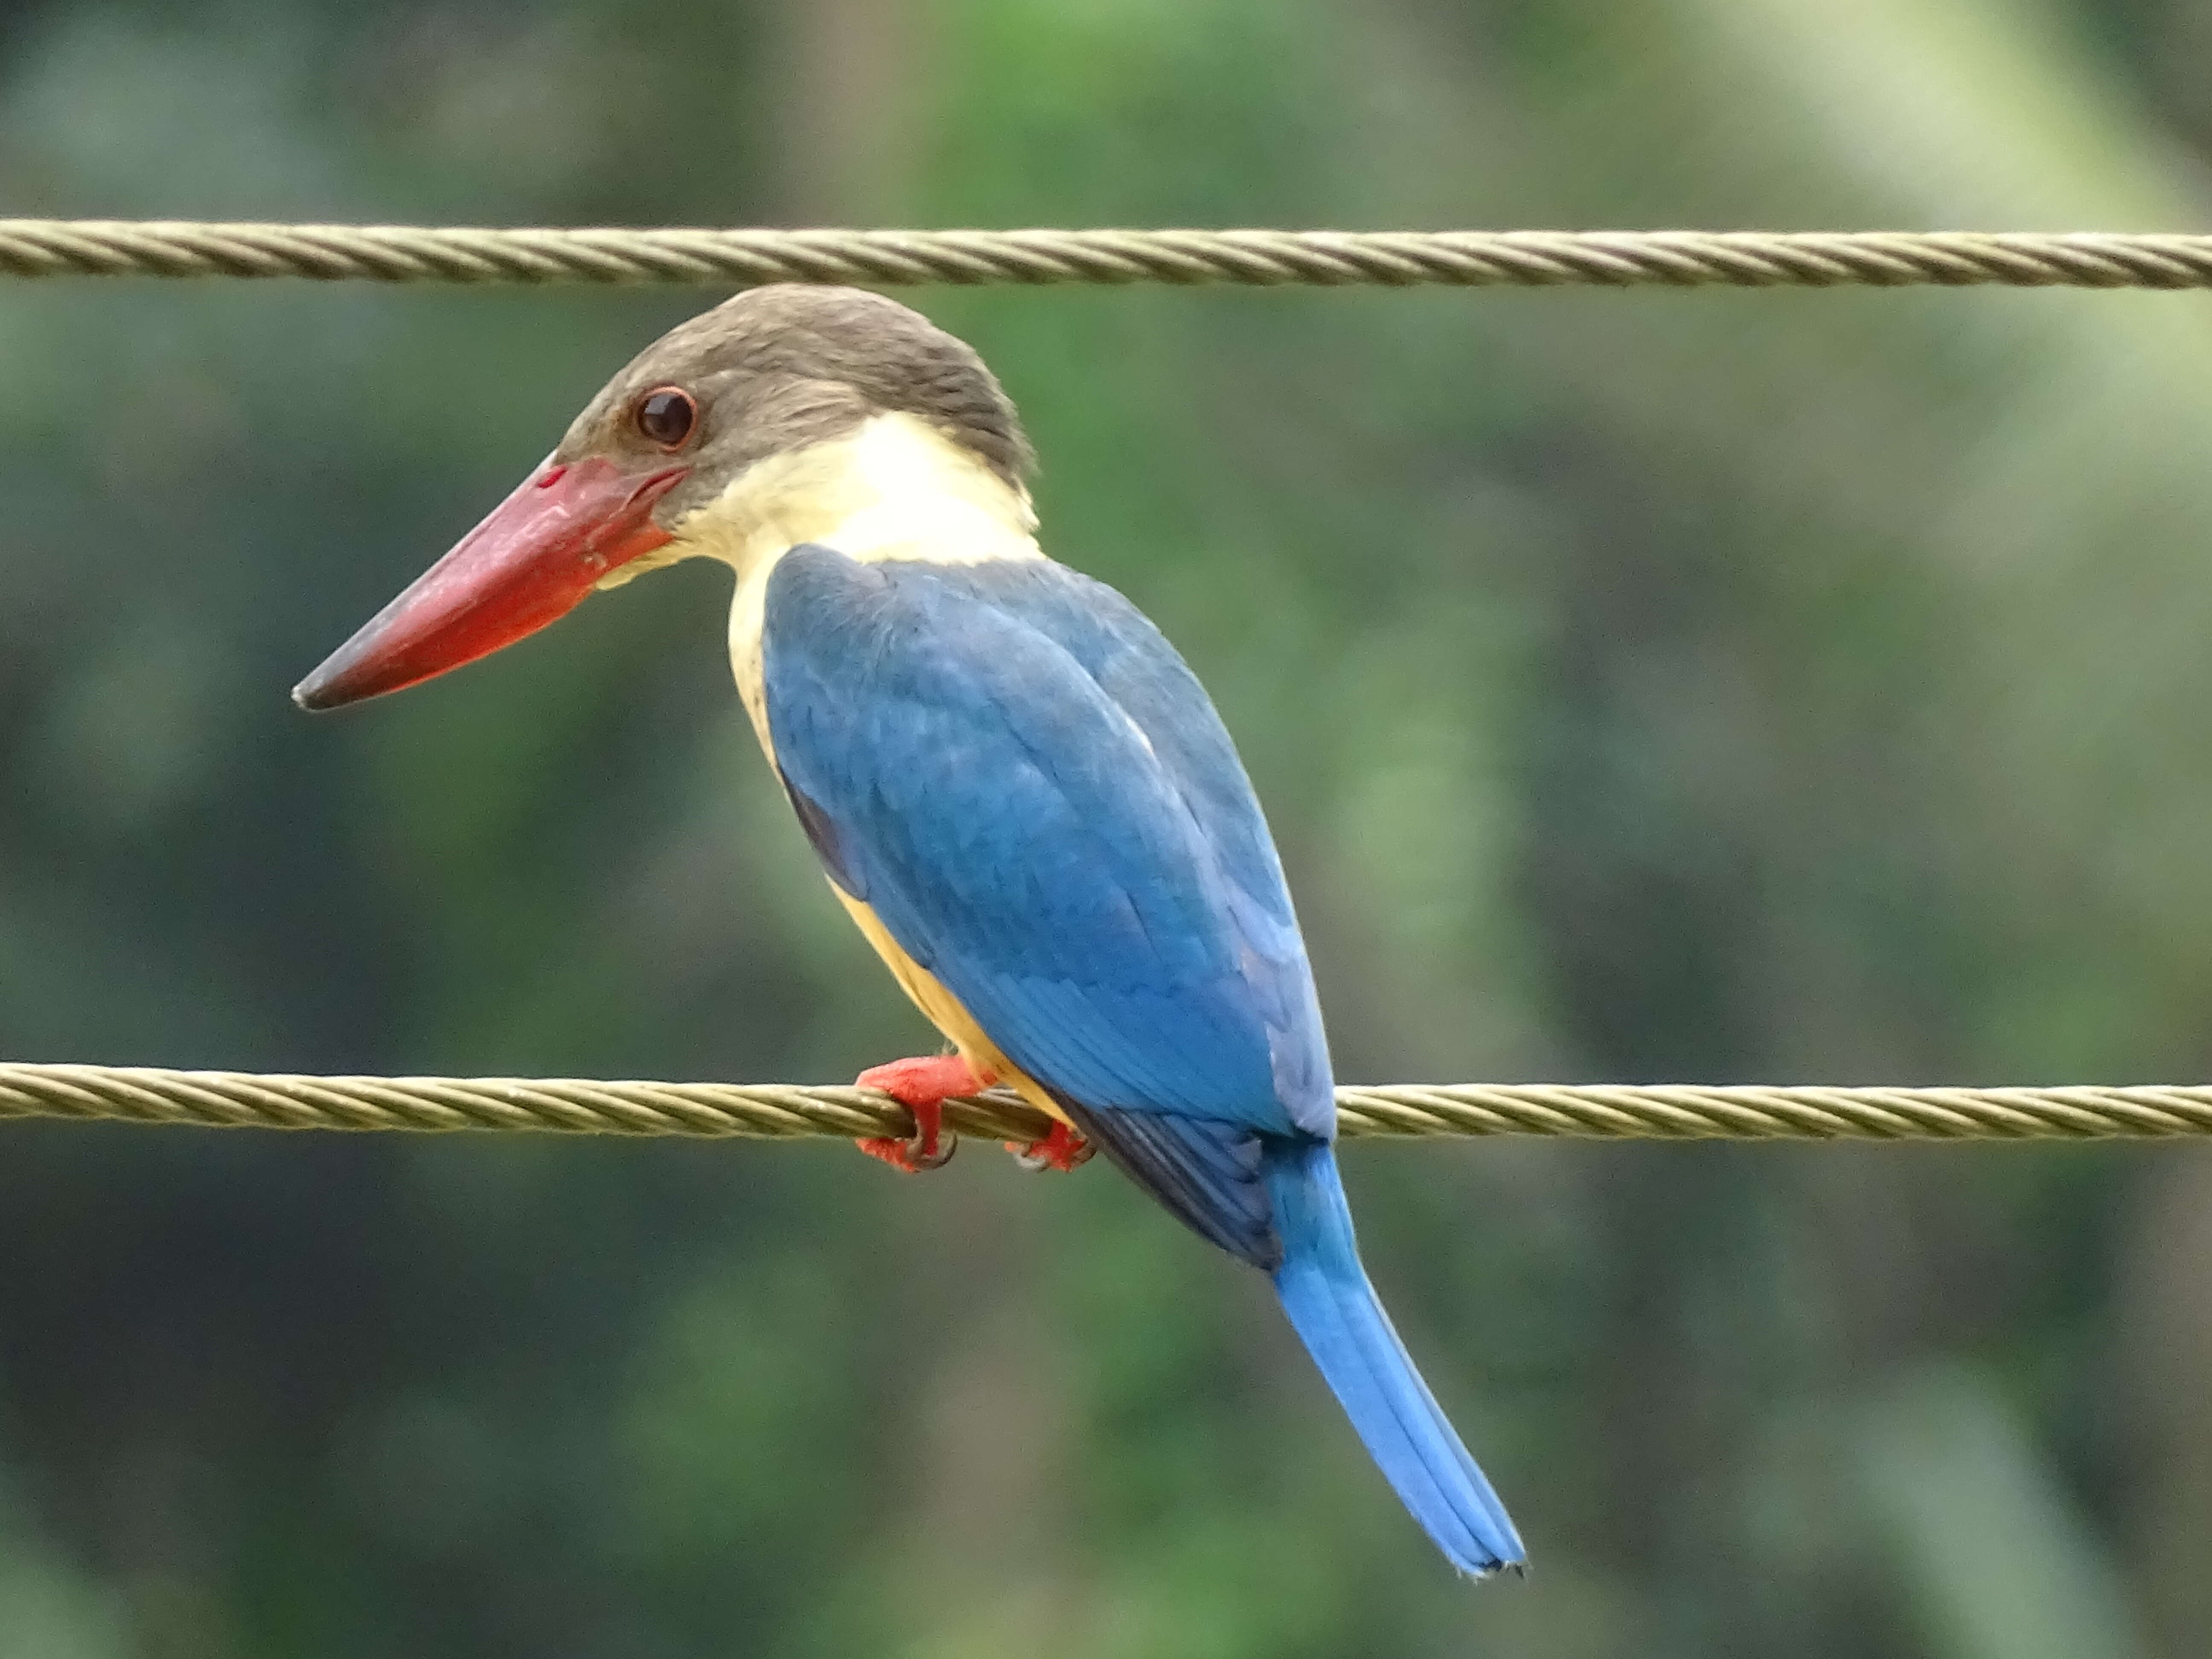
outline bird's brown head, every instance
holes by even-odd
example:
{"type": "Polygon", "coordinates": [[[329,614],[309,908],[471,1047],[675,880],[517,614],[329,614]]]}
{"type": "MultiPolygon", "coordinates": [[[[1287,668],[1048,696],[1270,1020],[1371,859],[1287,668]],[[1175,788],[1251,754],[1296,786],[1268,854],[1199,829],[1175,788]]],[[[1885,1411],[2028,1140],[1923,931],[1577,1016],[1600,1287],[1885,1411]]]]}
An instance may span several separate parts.
{"type": "Polygon", "coordinates": [[[915,312],[877,294],[847,289],[781,285],[750,290],[677,327],[638,356],[591,400],[549,458],[482,522],[294,690],[301,708],[325,710],[402,689],[489,653],[558,619],[611,577],[673,552],[684,524],[763,462],[843,438],[880,414],[904,414],[926,422],[1017,490],[1032,459],[1011,402],[974,350],[915,312]]]}

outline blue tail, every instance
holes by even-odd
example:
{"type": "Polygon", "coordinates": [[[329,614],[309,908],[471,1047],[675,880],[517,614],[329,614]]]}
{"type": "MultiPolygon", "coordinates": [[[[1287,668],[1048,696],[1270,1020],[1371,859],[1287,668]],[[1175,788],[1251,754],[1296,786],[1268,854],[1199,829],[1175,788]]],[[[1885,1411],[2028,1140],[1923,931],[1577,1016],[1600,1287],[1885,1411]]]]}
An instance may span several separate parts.
{"type": "Polygon", "coordinates": [[[1525,1562],[1524,1548],[1503,1506],[1422,1381],[1372,1289],[1358,1257],[1352,1219],[1329,1143],[1265,1140],[1261,1164],[1285,1255],[1273,1278],[1283,1306],[1372,1456],[1406,1506],[1457,1569],[1475,1577],[1525,1562]]]}

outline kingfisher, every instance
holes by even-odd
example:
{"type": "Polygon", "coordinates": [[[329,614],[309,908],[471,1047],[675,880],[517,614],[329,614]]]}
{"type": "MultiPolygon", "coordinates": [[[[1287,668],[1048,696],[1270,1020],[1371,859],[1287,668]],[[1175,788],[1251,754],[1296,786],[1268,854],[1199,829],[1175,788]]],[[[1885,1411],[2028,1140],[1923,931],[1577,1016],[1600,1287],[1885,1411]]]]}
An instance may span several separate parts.
{"type": "Polygon", "coordinates": [[[908,1171],[947,1157],[943,1103],[996,1086],[1015,1090],[1054,1124],[1025,1159],[1066,1170],[1097,1149],[1200,1237],[1263,1272],[1362,1441],[1408,1510],[1457,1570],[1479,1577],[1526,1561],[1515,1526],[1412,1362],[1364,1271],[1334,1155],[1334,1079],[1315,983],[1277,850],[1231,737],[1200,683],[1156,627],[1118,592],[1045,556],[1028,486],[1035,459],[1012,403],[975,350],[903,305],[860,289],[780,284],[751,289],[677,327],[640,354],[591,400],[548,458],[488,516],[294,690],[301,708],[322,711],[403,689],[489,653],[557,620],[590,594],[687,558],[720,559],[736,574],[728,645],[742,704],[835,896],[950,1049],[860,1073],[910,1110],[915,1133],[860,1145],[908,1171]]]}

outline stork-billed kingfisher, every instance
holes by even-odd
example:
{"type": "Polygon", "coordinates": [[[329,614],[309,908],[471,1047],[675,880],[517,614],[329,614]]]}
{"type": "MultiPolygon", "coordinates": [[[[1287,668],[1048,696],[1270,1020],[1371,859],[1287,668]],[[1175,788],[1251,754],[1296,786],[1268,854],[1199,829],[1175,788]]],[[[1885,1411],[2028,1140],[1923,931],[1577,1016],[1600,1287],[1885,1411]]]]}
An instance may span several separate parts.
{"type": "Polygon", "coordinates": [[[301,706],[323,710],[403,688],[490,653],[557,619],[594,590],[690,556],[719,558],[736,572],[729,645],[743,704],[836,896],[955,1053],[863,1073],[912,1109],[915,1139],[863,1146],[906,1169],[939,1162],[942,1103],[996,1084],[1016,1089],[1056,1124],[1034,1158],[1066,1169],[1093,1146],[1206,1239],[1269,1274],[1289,1317],[1390,1485],[1455,1568],[1479,1576],[1525,1559],[1515,1527],[1411,1362],[1363,1270],[1334,1157],[1333,1077],[1316,989],[1276,848],[1230,737],[1200,684],[1157,629],[1118,592],[1043,556],[1025,480],[1033,459],[1011,400],[974,350],[902,305],[860,290],[777,285],[749,291],[678,327],[638,356],[591,401],[548,459],[503,503],[295,690],[301,706]]]}

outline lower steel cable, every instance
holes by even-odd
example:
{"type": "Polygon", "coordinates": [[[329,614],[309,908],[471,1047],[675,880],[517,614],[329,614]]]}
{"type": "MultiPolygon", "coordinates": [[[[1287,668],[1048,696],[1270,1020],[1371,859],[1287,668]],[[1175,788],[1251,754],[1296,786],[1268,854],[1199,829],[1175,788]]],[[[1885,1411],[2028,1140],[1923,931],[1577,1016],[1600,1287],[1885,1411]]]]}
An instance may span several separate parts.
{"type": "MultiPolygon", "coordinates": [[[[58,1119],[273,1129],[489,1131],[762,1138],[907,1136],[913,1129],[908,1112],[884,1095],[852,1087],[562,1079],[328,1077],[72,1065],[0,1064],[0,1119],[58,1119]]],[[[2032,1140],[2144,1139],[2212,1135],[2212,1086],[2180,1085],[1940,1088],[1564,1085],[1358,1085],[1338,1090],[1340,1130],[1346,1138],[1537,1136],[1610,1139],[1882,1140],[2032,1140]]],[[[945,1121],[959,1133],[1005,1140],[1031,1141],[1048,1133],[1049,1122],[1015,1096],[999,1092],[948,1104],[945,1121]]]]}

